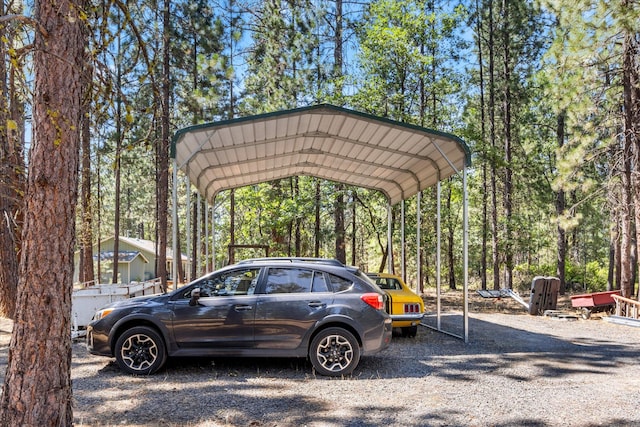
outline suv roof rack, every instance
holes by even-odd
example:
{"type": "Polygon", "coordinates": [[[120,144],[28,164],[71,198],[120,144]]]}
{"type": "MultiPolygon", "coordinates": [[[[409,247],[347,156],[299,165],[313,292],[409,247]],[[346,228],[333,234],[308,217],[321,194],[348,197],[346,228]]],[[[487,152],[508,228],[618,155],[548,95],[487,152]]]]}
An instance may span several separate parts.
{"type": "Polygon", "coordinates": [[[236,264],[249,264],[259,262],[306,262],[322,264],[344,267],[345,265],[336,259],[317,258],[309,257],[264,257],[262,258],[253,258],[240,261],[236,264]]]}

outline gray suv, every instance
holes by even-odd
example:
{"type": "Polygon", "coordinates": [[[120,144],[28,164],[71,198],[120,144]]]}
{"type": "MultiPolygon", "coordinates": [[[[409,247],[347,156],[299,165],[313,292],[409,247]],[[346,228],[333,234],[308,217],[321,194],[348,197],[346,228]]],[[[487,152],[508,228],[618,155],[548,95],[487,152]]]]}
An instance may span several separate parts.
{"type": "Polygon", "coordinates": [[[248,260],[216,271],[168,294],[134,298],[110,304],[99,310],[87,328],[87,347],[92,354],[114,357],[122,370],[134,374],[150,374],[160,369],[170,356],[308,357],[317,373],[328,376],[338,376],[352,373],[361,357],[379,352],[389,345],[392,332],[391,319],[385,311],[385,294],[359,270],[334,260],[310,258],[263,258],[248,260]]]}

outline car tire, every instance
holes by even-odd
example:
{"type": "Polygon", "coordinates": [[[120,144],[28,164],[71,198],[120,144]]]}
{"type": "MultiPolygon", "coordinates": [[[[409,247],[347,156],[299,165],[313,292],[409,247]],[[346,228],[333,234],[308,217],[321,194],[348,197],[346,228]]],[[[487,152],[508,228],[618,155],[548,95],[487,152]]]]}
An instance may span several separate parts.
{"type": "Polygon", "coordinates": [[[416,337],[418,327],[416,326],[411,326],[409,327],[403,327],[402,330],[402,336],[405,337],[413,338],[416,337]]]}
{"type": "Polygon", "coordinates": [[[316,335],[312,341],[309,350],[309,358],[314,368],[320,375],[329,376],[339,376],[351,374],[359,363],[360,355],[360,348],[357,340],[352,333],[342,328],[336,327],[332,327],[323,330],[316,335]]]}
{"type": "Polygon", "coordinates": [[[138,326],[127,330],[119,337],[116,343],[114,351],[117,363],[122,370],[128,373],[138,375],[146,375],[151,374],[159,370],[164,364],[167,358],[165,345],[163,339],[157,331],[149,327],[143,326],[138,326]]]}

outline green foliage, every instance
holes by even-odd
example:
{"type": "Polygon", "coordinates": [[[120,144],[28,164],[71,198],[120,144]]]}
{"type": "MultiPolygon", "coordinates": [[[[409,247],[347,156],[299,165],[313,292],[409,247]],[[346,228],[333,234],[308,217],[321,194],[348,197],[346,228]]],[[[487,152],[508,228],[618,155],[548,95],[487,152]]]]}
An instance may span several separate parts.
{"type": "Polygon", "coordinates": [[[244,115],[268,112],[297,107],[302,100],[312,95],[308,83],[312,80],[315,70],[312,56],[318,44],[315,34],[316,18],[310,1],[306,0],[299,2],[264,2],[256,10],[256,18],[249,55],[247,61],[248,72],[244,82],[245,96],[241,107],[244,115]]]}
{"type": "MultiPolygon", "coordinates": [[[[209,120],[213,117],[224,115],[229,101],[229,83],[231,72],[231,59],[227,53],[226,44],[234,43],[234,39],[227,36],[227,32],[234,30],[225,26],[222,16],[216,16],[212,7],[205,0],[200,0],[193,2],[181,2],[176,5],[175,16],[180,25],[174,25],[174,37],[172,41],[172,75],[174,92],[177,97],[176,119],[191,124],[209,120]],[[191,118],[190,122],[186,121],[187,118],[191,118]]],[[[235,24],[232,13],[229,25],[235,24]]]]}
{"type": "MultiPolygon", "coordinates": [[[[490,189],[484,185],[492,168],[496,171],[497,255],[503,269],[506,248],[514,255],[516,286],[528,287],[534,274],[555,274],[558,225],[567,232],[568,252],[567,279],[595,290],[602,286],[613,219],[611,209],[621,188],[617,174],[621,101],[620,73],[621,29],[638,29],[638,8],[623,9],[623,2],[547,0],[540,11],[535,2],[465,1],[455,5],[445,1],[380,0],[343,3],[343,58],[335,58],[338,11],[334,2],[252,0],[249,4],[228,0],[213,4],[202,0],[172,2],[171,64],[171,114],[173,131],[187,125],[324,102],[334,103],[389,118],[457,134],[472,148],[473,166],[468,172],[471,276],[480,276],[482,239],[492,238],[482,206],[491,208],[490,189]],[[488,100],[489,4],[493,7],[495,119],[495,141],[490,140],[488,100]],[[504,88],[510,90],[512,155],[509,163],[504,154],[504,88]],[[512,216],[506,219],[503,200],[506,169],[513,173],[512,216]],[[566,113],[565,147],[558,147],[557,121],[560,112],[566,113]],[[554,201],[558,190],[567,192],[567,209],[557,214],[554,201]],[[503,70],[505,53],[511,73],[507,80],[503,70]],[[483,81],[484,105],[480,99],[480,77],[483,81]],[[481,47],[467,43],[481,39],[481,47]]],[[[160,133],[158,91],[161,72],[162,33],[158,2],[142,1],[129,9],[95,9],[90,13],[95,87],[92,93],[92,177],[96,238],[113,234],[115,197],[122,202],[121,233],[155,239],[156,179],[156,150],[160,133]],[[122,138],[122,194],[114,195],[115,143],[122,138]]],[[[236,189],[236,244],[269,244],[273,255],[293,255],[298,244],[303,256],[313,256],[317,237],[321,256],[334,256],[333,204],[335,183],[320,181],[320,231],[315,236],[316,179],[305,176],[236,189]]],[[[377,270],[386,249],[387,207],[382,194],[348,187],[344,189],[347,259],[355,251],[357,264],[377,270]]],[[[462,189],[459,177],[442,184],[442,253],[452,252],[456,280],[461,283],[462,189]],[[450,232],[455,239],[451,248],[446,238],[450,232]]],[[[423,190],[421,201],[423,265],[427,281],[435,282],[436,200],[434,188],[423,190]]],[[[215,200],[217,266],[223,264],[230,238],[229,197],[226,191],[215,200]]],[[[405,202],[407,272],[416,275],[416,197],[405,202]]],[[[393,206],[395,269],[400,270],[400,206],[393,206]]],[[[180,240],[186,250],[185,189],[179,188],[180,240]]]]}
{"type": "Polygon", "coordinates": [[[574,289],[582,290],[586,292],[597,292],[607,290],[608,270],[606,266],[601,265],[601,263],[597,261],[593,261],[584,265],[569,263],[567,269],[567,283],[573,285],[574,289]]]}
{"type": "Polygon", "coordinates": [[[465,10],[460,6],[449,12],[431,2],[429,8],[423,2],[379,0],[371,3],[356,28],[360,49],[358,54],[361,73],[355,83],[359,90],[351,97],[351,102],[366,111],[401,121],[437,127],[452,125],[445,120],[455,115],[452,108],[453,94],[460,89],[461,74],[453,61],[464,47],[462,39],[456,31],[460,25],[465,10]]]}
{"type": "MultiPolygon", "coordinates": [[[[608,267],[600,261],[592,261],[585,264],[581,263],[567,262],[566,267],[566,281],[568,292],[597,292],[607,290],[608,272],[608,267]]],[[[553,277],[557,277],[555,262],[535,265],[531,264],[519,264],[514,270],[516,279],[513,286],[523,293],[531,289],[531,283],[534,277],[538,276],[553,277]]]]}

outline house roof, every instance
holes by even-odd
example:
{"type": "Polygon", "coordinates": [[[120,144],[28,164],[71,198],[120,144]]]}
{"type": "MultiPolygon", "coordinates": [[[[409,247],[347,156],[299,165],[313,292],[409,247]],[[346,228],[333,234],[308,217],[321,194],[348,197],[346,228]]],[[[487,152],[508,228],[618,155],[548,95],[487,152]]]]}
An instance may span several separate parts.
{"type": "MultiPolygon", "coordinates": [[[[131,246],[139,250],[143,253],[154,255],[156,252],[156,243],[152,241],[143,239],[120,236],[118,241],[126,243],[131,246]]],[[[169,261],[173,260],[173,250],[167,247],[166,256],[169,261]]],[[[114,237],[110,237],[101,241],[101,245],[109,241],[114,239],[114,237]]],[[[184,254],[181,255],[183,261],[188,261],[188,257],[184,254]]],[[[119,251],[121,257],[123,252],[124,251],[119,251]]]]}
{"type": "MultiPolygon", "coordinates": [[[[136,257],[140,257],[145,263],[149,262],[145,256],[139,251],[118,251],[118,262],[131,263],[136,257]]],[[[100,253],[93,256],[94,260],[100,259],[100,261],[109,261],[113,259],[114,255],[114,251],[101,251],[100,253]]]]}
{"type": "Polygon", "coordinates": [[[179,130],[173,137],[170,156],[175,159],[179,169],[183,171],[206,199],[212,202],[219,191],[299,175],[307,175],[356,186],[380,190],[393,205],[457,173],[470,164],[470,151],[461,139],[453,135],[330,105],[323,104],[314,106],[193,126],[179,130]]]}

